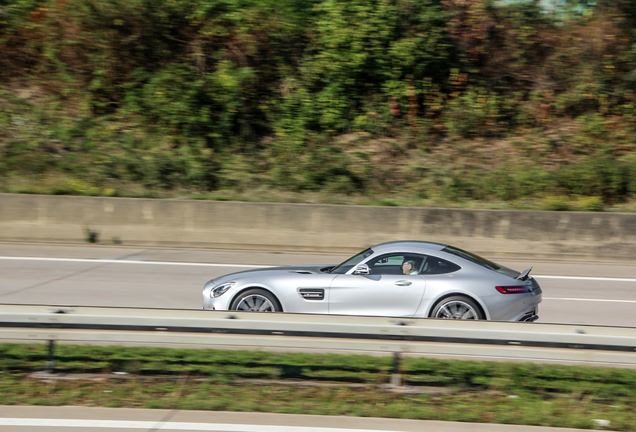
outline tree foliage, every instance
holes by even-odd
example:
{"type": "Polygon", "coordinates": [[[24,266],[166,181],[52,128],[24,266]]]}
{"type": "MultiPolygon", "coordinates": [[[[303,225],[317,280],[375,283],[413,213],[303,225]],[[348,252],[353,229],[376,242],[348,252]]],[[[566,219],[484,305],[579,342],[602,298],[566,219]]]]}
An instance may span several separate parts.
{"type": "MultiPolygon", "coordinates": [[[[263,0],[0,0],[0,78],[5,82],[0,137],[0,172],[43,172],[62,169],[79,175],[130,179],[162,187],[194,184],[207,189],[223,185],[223,160],[237,160],[228,154],[240,153],[246,158],[269,158],[259,168],[273,186],[301,191],[333,187],[348,193],[366,190],[375,181],[370,173],[347,167],[354,159],[366,167],[370,155],[356,156],[333,146],[338,136],[353,132],[377,139],[402,137],[411,149],[451,146],[459,140],[500,139],[532,133],[558,134],[557,147],[571,149],[571,157],[559,165],[572,165],[603,151],[606,164],[632,166],[626,154],[633,151],[636,79],[636,6],[629,0],[608,1],[562,0],[552,9],[543,9],[536,1],[447,0],[307,0],[300,2],[263,0]],[[72,162],[80,156],[99,166],[98,170],[72,162]],[[16,88],[38,95],[27,99],[16,88]],[[138,164],[121,162],[133,157],[141,159],[138,164]],[[575,131],[565,133],[566,125],[575,125],[575,131]]],[[[606,201],[631,194],[631,169],[620,169],[623,186],[615,186],[616,174],[609,173],[604,187],[582,187],[568,181],[554,181],[568,193],[599,195],[606,201]]],[[[442,184],[457,184],[453,173],[442,184]]],[[[577,173],[585,164],[563,171],[577,173]]]]}

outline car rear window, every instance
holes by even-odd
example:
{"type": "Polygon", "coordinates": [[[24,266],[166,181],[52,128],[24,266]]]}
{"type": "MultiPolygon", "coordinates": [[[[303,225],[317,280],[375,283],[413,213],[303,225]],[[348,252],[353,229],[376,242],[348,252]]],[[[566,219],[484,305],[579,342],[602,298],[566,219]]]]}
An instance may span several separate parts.
{"type": "Polygon", "coordinates": [[[452,246],[446,246],[442,251],[458,256],[481,266],[495,271],[500,270],[502,267],[496,263],[495,263],[477,255],[452,246]]]}
{"type": "Polygon", "coordinates": [[[421,274],[427,275],[425,274],[431,275],[446,274],[450,273],[455,272],[461,269],[459,265],[440,258],[434,257],[428,257],[421,274]]]}

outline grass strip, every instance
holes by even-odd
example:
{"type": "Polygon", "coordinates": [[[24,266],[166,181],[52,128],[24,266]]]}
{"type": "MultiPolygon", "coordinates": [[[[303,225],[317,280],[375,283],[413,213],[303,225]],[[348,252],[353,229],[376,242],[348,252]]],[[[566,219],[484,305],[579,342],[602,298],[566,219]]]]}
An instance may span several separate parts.
{"type": "Polygon", "coordinates": [[[47,348],[43,345],[0,344],[0,405],[68,405],[203,410],[216,410],[402,418],[585,428],[597,427],[596,419],[610,420],[610,430],[636,431],[636,371],[630,369],[467,361],[456,361],[422,358],[405,358],[404,371],[405,382],[416,388],[423,385],[455,390],[450,392],[416,394],[382,391],[377,385],[389,382],[391,358],[356,355],[282,353],[188,349],[106,347],[61,345],[56,352],[56,370],[67,372],[89,372],[98,374],[93,380],[38,380],[29,373],[44,369],[47,348]],[[272,381],[264,384],[245,382],[246,377],[272,381]],[[337,386],[319,386],[316,382],[328,382],[337,386]],[[124,379],[112,372],[128,372],[124,379]],[[281,379],[296,385],[280,384],[281,379]],[[365,385],[356,387],[346,386],[352,383],[365,385]]]}

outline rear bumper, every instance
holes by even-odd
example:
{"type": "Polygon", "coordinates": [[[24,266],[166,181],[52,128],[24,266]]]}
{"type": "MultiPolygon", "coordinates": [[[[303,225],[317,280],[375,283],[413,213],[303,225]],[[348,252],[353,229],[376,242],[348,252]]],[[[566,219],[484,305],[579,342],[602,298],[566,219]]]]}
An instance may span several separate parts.
{"type": "Polygon", "coordinates": [[[539,319],[538,312],[538,308],[535,308],[535,309],[528,311],[517,320],[519,322],[533,322],[539,319]]]}

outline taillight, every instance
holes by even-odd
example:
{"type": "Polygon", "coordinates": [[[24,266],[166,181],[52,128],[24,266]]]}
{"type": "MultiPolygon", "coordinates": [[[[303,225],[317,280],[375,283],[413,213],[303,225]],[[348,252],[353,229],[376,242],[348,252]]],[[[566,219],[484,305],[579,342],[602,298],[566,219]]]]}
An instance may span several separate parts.
{"type": "Polygon", "coordinates": [[[497,286],[496,288],[500,293],[505,294],[526,293],[532,292],[532,287],[530,286],[497,286]]]}

